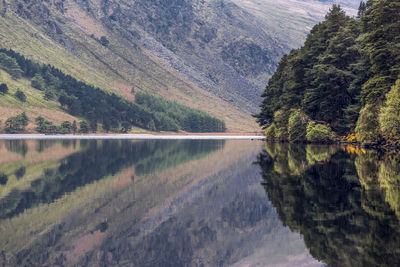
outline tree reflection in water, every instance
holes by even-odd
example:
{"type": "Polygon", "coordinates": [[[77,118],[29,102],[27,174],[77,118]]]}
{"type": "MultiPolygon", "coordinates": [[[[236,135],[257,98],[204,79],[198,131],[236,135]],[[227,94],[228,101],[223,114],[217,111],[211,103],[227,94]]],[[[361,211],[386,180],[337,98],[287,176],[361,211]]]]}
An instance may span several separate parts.
{"type": "Polygon", "coordinates": [[[316,259],[324,262],[330,266],[400,266],[400,158],[347,147],[302,145],[276,144],[267,143],[263,152],[259,155],[258,162],[262,170],[263,184],[268,197],[276,208],[281,221],[293,230],[301,233],[310,252],[316,259]]]}

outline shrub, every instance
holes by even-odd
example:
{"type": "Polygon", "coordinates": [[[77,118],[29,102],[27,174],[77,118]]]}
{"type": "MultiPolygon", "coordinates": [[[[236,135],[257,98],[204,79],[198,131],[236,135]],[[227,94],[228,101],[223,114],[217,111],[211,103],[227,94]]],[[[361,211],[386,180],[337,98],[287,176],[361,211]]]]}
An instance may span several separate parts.
{"type": "Polygon", "coordinates": [[[72,126],[71,122],[67,121],[63,121],[60,126],[58,130],[58,132],[63,134],[70,133],[73,131],[73,124],[72,126]]]}
{"type": "Polygon", "coordinates": [[[389,93],[386,96],[385,106],[381,109],[378,120],[379,120],[380,131],[381,131],[383,137],[390,142],[396,141],[400,141],[400,80],[398,80],[395,86],[393,86],[389,93]]]}
{"type": "Polygon", "coordinates": [[[6,94],[8,91],[8,87],[5,83],[1,83],[3,84],[0,84],[0,94],[6,94]]]}
{"type": "Polygon", "coordinates": [[[80,121],[79,124],[80,128],[79,126],[80,129],[79,130],[80,133],[88,133],[89,131],[89,124],[85,121],[80,121]]]}
{"type": "Polygon", "coordinates": [[[23,166],[21,167],[15,171],[15,175],[17,178],[18,179],[22,178],[25,174],[26,172],[26,168],[27,167],[23,166]]]}
{"type": "Polygon", "coordinates": [[[361,109],[359,117],[357,121],[355,131],[359,136],[361,142],[377,142],[380,138],[377,106],[372,104],[367,104],[361,109]]]}
{"type": "Polygon", "coordinates": [[[45,92],[43,96],[44,99],[48,101],[49,100],[53,100],[55,99],[55,95],[53,91],[49,89],[45,90],[45,92]]]}
{"type": "Polygon", "coordinates": [[[275,139],[276,137],[275,133],[276,129],[275,124],[273,123],[265,130],[265,134],[267,138],[271,139],[275,139]]]}
{"type": "Polygon", "coordinates": [[[275,138],[278,139],[283,140],[287,140],[288,138],[288,130],[287,128],[289,116],[289,112],[284,110],[279,110],[274,113],[275,133],[275,138]]]}
{"type": "Polygon", "coordinates": [[[100,41],[100,43],[104,46],[108,46],[109,44],[109,40],[105,37],[107,36],[101,36],[100,41]]]}
{"type": "Polygon", "coordinates": [[[24,93],[19,89],[17,89],[16,93],[13,95],[22,102],[26,102],[26,97],[24,93]]]}
{"type": "Polygon", "coordinates": [[[31,80],[31,85],[32,87],[37,89],[40,90],[44,90],[45,84],[45,82],[43,78],[40,74],[37,73],[31,80]]]}
{"type": "Polygon", "coordinates": [[[311,121],[307,126],[306,132],[307,130],[306,137],[307,141],[315,143],[331,143],[334,139],[334,134],[328,125],[319,124],[313,121],[311,121]]]}
{"type": "Polygon", "coordinates": [[[29,120],[25,113],[25,112],[22,113],[16,116],[10,117],[5,121],[5,131],[8,133],[16,133],[20,132],[24,130],[26,125],[28,124],[29,120]]]}
{"type": "Polygon", "coordinates": [[[6,184],[8,180],[8,176],[6,174],[2,173],[0,175],[0,183],[1,185],[5,185],[6,184]]]}
{"type": "Polygon", "coordinates": [[[293,110],[290,115],[288,122],[288,131],[289,141],[292,142],[302,142],[306,141],[307,125],[309,121],[309,117],[300,110],[293,110]]]}
{"type": "Polygon", "coordinates": [[[36,118],[35,117],[35,121],[38,126],[36,128],[37,131],[41,133],[46,133],[51,134],[58,133],[59,131],[58,127],[51,122],[47,120],[40,116],[36,118]]]}
{"type": "Polygon", "coordinates": [[[355,143],[359,141],[360,139],[360,138],[359,134],[350,133],[346,135],[347,136],[342,137],[342,141],[344,142],[351,143],[355,143]]]}

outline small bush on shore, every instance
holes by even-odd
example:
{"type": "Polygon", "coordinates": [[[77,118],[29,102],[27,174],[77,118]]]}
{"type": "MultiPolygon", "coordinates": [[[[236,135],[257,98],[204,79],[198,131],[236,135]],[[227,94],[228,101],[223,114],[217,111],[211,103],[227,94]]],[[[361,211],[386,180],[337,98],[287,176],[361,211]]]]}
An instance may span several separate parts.
{"type": "Polygon", "coordinates": [[[321,124],[319,124],[313,121],[312,121],[307,125],[307,129],[306,138],[308,142],[317,143],[330,143],[334,141],[335,136],[329,126],[321,124]]]}
{"type": "Polygon", "coordinates": [[[379,128],[378,116],[376,115],[378,114],[376,105],[368,104],[366,106],[361,109],[359,118],[358,119],[356,125],[356,129],[355,127],[356,134],[358,134],[361,142],[371,143],[372,142],[376,142],[380,139],[379,128]]]}
{"type": "Polygon", "coordinates": [[[276,129],[275,124],[273,123],[265,130],[265,134],[268,139],[275,139],[276,137],[275,133],[276,129]]]}

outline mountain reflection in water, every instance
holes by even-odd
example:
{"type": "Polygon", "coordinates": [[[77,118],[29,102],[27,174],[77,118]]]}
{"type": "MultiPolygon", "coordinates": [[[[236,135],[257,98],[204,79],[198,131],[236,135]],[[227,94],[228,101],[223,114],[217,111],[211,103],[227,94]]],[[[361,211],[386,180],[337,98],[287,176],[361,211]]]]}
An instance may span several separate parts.
{"type": "Polygon", "coordinates": [[[397,156],[380,154],[351,147],[275,144],[268,143],[259,157],[258,162],[262,169],[263,184],[268,197],[277,210],[280,220],[292,230],[301,234],[312,256],[330,266],[400,266],[400,158],[397,156]]]}
{"type": "Polygon", "coordinates": [[[273,144],[258,141],[188,140],[97,140],[43,141],[0,141],[0,266],[322,266],[400,266],[400,161],[398,156],[381,154],[355,147],[273,144]]]}
{"type": "Polygon", "coordinates": [[[254,164],[264,142],[256,141],[191,140],[101,140],[66,141],[1,141],[0,147],[0,266],[255,266],[266,266],[321,265],[310,256],[300,235],[283,226],[261,185],[260,168],[254,164]]]}

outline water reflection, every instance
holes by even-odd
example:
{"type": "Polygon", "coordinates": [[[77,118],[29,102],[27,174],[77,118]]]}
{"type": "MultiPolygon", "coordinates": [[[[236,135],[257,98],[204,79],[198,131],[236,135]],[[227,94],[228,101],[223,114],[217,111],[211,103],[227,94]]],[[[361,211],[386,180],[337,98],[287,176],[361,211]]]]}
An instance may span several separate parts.
{"type": "MultiPolygon", "coordinates": [[[[135,175],[140,176],[153,172],[157,172],[169,167],[178,165],[188,161],[200,158],[215,150],[220,149],[224,144],[223,140],[215,140],[207,142],[196,142],[192,140],[176,141],[178,140],[132,142],[124,140],[119,141],[111,140],[100,141],[92,140],[80,140],[79,150],[60,160],[55,167],[50,166],[45,168],[30,184],[29,188],[21,190],[14,188],[0,199],[0,219],[9,218],[41,203],[50,203],[67,193],[73,191],[77,188],[93,182],[109,175],[114,175],[122,169],[130,166],[135,168],[135,175]]],[[[2,166],[5,171],[0,173],[0,183],[5,187],[10,176],[15,176],[16,181],[20,179],[27,173],[24,165],[18,166],[18,162],[14,162],[11,171],[9,165],[2,166]]],[[[5,146],[8,151],[17,153],[25,157],[28,150],[27,141],[14,140],[5,142],[5,146]]],[[[68,140],[58,141],[42,141],[38,141],[37,152],[42,153],[57,142],[66,148],[77,142],[68,140]]],[[[37,166],[33,164],[32,168],[37,166]]]]}
{"type": "Polygon", "coordinates": [[[199,140],[103,141],[5,141],[0,143],[0,266],[183,266],[276,265],[289,266],[298,264],[309,265],[318,264],[308,253],[300,235],[292,232],[280,222],[274,208],[260,185],[259,167],[253,164],[262,147],[262,142],[242,141],[199,140]]]}
{"type": "Polygon", "coordinates": [[[343,147],[331,146],[305,146],[282,144],[267,144],[264,152],[260,154],[258,162],[261,167],[264,187],[271,201],[276,208],[280,219],[294,231],[301,233],[310,252],[317,260],[325,262],[329,266],[398,266],[400,262],[400,161],[399,157],[392,157],[374,152],[343,147]]]}

